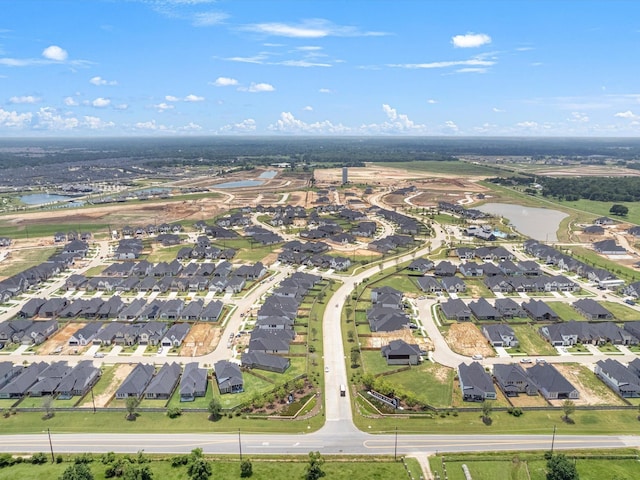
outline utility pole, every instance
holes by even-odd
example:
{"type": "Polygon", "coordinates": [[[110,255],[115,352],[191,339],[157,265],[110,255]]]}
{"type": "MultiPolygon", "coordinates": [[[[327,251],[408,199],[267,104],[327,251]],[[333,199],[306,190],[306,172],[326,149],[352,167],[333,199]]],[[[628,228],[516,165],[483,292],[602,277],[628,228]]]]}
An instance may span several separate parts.
{"type": "Polygon", "coordinates": [[[242,450],[241,439],[241,435],[240,428],[238,428],[238,434],[239,450],[239,454],[240,462],[242,462],[242,450]]]}
{"type": "Polygon", "coordinates": [[[50,430],[51,429],[47,428],[48,440],[49,440],[50,448],[51,453],[52,463],[55,463],[55,458],[52,443],[51,437],[50,430]]]}
{"type": "Polygon", "coordinates": [[[397,460],[397,425],[395,428],[395,435],[394,452],[394,461],[397,460]]]}
{"type": "Polygon", "coordinates": [[[556,425],[554,424],[552,439],[551,448],[551,454],[553,454],[555,438],[556,430],[556,425]]]}
{"type": "Polygon", "coordinates": [[[94,414],[96,413],[95,398],[94,400],[93,384],[91,387],[91,395],[93,407],[93,412],[94,414]]]}

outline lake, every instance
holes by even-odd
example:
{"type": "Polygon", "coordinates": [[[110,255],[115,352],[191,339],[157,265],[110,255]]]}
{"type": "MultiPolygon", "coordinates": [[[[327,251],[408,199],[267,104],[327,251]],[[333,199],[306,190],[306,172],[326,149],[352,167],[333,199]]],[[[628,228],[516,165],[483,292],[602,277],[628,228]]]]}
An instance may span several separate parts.
{"type": "Polygon", "coordinates": [[[278,172],[273,170],[269,170],[262,173],[258,178],[265,179],[270,179],[274,178],[277,174],[278,172]]]}
{"type": "Polygon", "coordinates": [[[483,212],[496,216],[501,216],[507,218],[511,224],[519,233],[539,241],[548,242],[552,242],[557,241],[557,230],[559,229],[560,223],[568,215],[560,211],[549,209],[529,207],[525,207],[521,205],[494,203],[487,203],[476,208],[483,212]]]}
{"type": "Polygon", "coordinates": [[[75,199],[72,197],[54,194],[39,193],[37,194],[31,194],[20,197],[20,201],[26,204],[30,205],[34,205],[47,204],[55,202],[71,201],[75,199]]]}
{"type": "Polygon", "coordinates": [[[262,185],[264,182],[260,180],[242,180],[238,181],[234,181],[213,185],[213,188],[223,188],[221,189],[229,188],[233,188],[252,187],[262,185]]]}

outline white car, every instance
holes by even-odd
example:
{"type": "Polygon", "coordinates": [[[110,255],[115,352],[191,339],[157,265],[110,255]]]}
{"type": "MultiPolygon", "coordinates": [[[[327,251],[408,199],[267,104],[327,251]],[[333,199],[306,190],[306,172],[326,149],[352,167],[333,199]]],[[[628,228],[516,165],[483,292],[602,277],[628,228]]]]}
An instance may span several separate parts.
{"type": "Polygon", "coordinates": [[[326,365],[324,370],[327,374],[329,371],[329,367],[327,366],[326,365]]]}
{"type": "Polygon", "coordinates": [[[528,364],[532,363],[532,359],[528,358],[522,358],[521,360],[520,358],[520,363],[527,364],[528,364]]]}

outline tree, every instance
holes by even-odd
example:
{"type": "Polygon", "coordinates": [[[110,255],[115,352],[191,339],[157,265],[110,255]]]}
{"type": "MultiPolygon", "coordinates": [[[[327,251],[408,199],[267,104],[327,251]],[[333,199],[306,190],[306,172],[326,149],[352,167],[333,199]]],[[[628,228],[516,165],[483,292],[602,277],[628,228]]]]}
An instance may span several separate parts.
{"type": "Polygon", "coordinates": [[[135,397],[129,397],[126,399],[127,419],[128,420],[135,420],[137,415],[136,414],[136,410],[138,402],[138,399],[135,397]]]}
{"type": "Polygon", "coordinates": [[[358,348],[354,347],[351,351],[350,355],[351,365],[352,368],[357,368],[359,365],[360,356],[360,352],[358,348]]]}
{"type": "Polygon", "coordinates": [[[547,467],[546,480],[580,480],[575,465],[563,454],[559,454],[557,455],[553,455],[547,462],[547,467]]]}
{"type": "Polygon", "coordinates": [[[563,420],[568,423],[571,423],[570,415],[574,413],[575,411],[575,404],[572,400],[568,399],[567,399],[563,402],[562,406],[563,412],[564,413],[563,420]]]}
{"type": "Polygon", "coordinates": [[[620,204],[615,204],[610,208],[609,212],[610,214],[620,216],[626,216],[628,213],[628,207],[625,206],[620,204]]]}
{"type": "Polygon", "coordinates": [[[489,424],[491,423],[492,403],[489,401],[485,400],[482,404],[482,418],[484,423],[489,424]]]}
{"type": "Polygon", "coordinates": [[[322,467],[324,460],[321,455],[318,451],[314,452],[309,452],[309,462],[306,468],[304,480],[317,480],[325,476],[326,474],[322,469],[322,467]]]}
{"type": "Polygon", "coordinates": [[[54,416],[53,407],[53,397],[50,395],[48,395],[43,397],[42,402],[42,406],[45,410],[45,414],[44,419],[48,419],[53,417],[54,416]]]}
{"type": "Polygon", "coordinates": [[[353,343],[355,338],[355,334],[353,330],[348,330],[347,333],[348,342],[353,343]]]}
{"type": "Polygon", "coordinates": [[[241,472],[240,476],[243,478],[247,478],[252,476],[252,464],[250,460],[243,460],[240,467],[241,472]]]}
{"type": "Polygon", "coordinates": [[[188,469],[188,473],[190,480],[208,480],[212,474],[212,469],[210,463],[202,457],[198,457],[189,464],[188,469]]]}
{"type": "Polygon", "coordinates": [[[128,463],[124,469],[123,480],[153,480],[153,473],[150,469],[149,465],[145,464],[143,465],[128,463]]]}
{"type": "Polygon", "coordinates": [[[208,408],[209,415],[210,413],[209,419],[215,421],[219,420],[221,417],[221,413],[222,407],[220,401],[216,398],[214,397],[209,403],[207,408],[208,408]]]}
{"type": "Polygon", "coordinates": [[[63,473],[59,478],[59,480],[94,480],[94,476],[86,463],[79,463],[77,464],[73,464],[66,468],[63,473]]]}

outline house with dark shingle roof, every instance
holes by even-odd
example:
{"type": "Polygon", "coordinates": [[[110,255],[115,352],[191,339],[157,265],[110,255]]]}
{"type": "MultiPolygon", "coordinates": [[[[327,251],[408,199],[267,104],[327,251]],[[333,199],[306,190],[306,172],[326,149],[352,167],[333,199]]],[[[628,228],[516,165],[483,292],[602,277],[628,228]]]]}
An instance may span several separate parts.
{"type": "Polygon", "coordinates": [[[557,314],[544,302],[541,300],[532,299],[528,302],[523,302],[522,307],[529,317],[537,321],[557,321],[559,318],[557,314]]]}
{"type": "Polygon", "coordinates": [[[505,318],[522,317],[526,315],[524,311],[520,305],[511,298],[499,298],[495,300],[495,307],[502,317],[505,318]]]}
{"type": "Polygon", "coordinates": [[[215,375],[218,387],[221,394],[228,393],[239,393],[243,391],[244,384],[242,374],[240,368],[237,364],[228,361],[222,360],[215,363],[214,366],[215,375]]]}
{"type": "Polygon", "coordinates": [[[163,364],[162,366],[149,383],[144,393],[144,397],[148,399],[163,399],[168,400],[174,392],[181,374],[182,368],[175,362],[170,364],[168,363],[163,364]]]}
{"type": "Polygon", "coordinates": [[[7,384],[0,390],[0,399],[20,398],[26,394],[30,387],[36,383],[40,375],[49,366],[44,362],[36,362],[38,363],[33,363],[23,369],[7,384]]]}
{"type": "Polygon", "coordinates": [[[501,347],[510,348],[519,346],[519,342],[513,330],[509,325],[503,324],[494,324],[490,325],[483,325],[482,330],[483,334],[493,347],[501,347]]]}
{"type": "Polygon", "coordinates": [[[530,378],[525,370],[518,364],[496,364],[493,368],[493,375],[499,387],[507,397],[515,397],[522,393],[532,396],[538,394],[538,388],[530,378]]]}
{"type": "Polygon", "coordinates": [[[497,398],[495,388],[491,377],[484,369],[480,363],[473,362],[469,365],[462,363],[458,366],[458,377],[463,398],[464,401],[482,402],[486,400],[494,400],[497,398]]]}
{"type": "Polygon", "coordinates": [[[589,320],[608,320],[613,318],[613,314],[594,300],[589,298],[583,298],[585,299],[580,299],[572,303],[572,306],[586,318],[589,320]]]}
{"type": "Polygon", "coordinates": [[[538,388],[540,392],[547,400],[562,399],[579,399],[579,391],[552,365],[548,363],[539,363],[527,369],[527,373],[538,388]]]}
{"type": "Polygon", "coordinates": [[[89,360],[83,360],[78,363],[67,375],[62,378],[55,390],[58,399],[69,399],[75,396],[84,396],[99,379],[101,375],[101,370],[93,365],[93,362],[89,360]]]}
{"type": "Polygon", "coordinates": [[[205,397],[208,385],[207,370],[203,368],[200,368],[197,362],[191,362],[186,364],[180,382],[179,390],[181,402],[188,402],[193,401],[198,397],[205,397]]]}
{"type": "Polygon", "coordinates": [[[119,399],[125,399],[131,397],[140,398],[144,392],[154,375],[155,370],[154,365],[138,363],[126,378],[116,392],[115,396],[119,399]]]}
{"type": "Polygon", "coordinates": [[[640,378],[617,360],[609,359],[597,361],[594,371],[597,376],[606,384],[623,398],[636,398],[640,397],[640,378]]]}
{"type": "Polygon", "coordinates": [[[492,321],[499,320],[503,317],[498,310],[488,302],[485,298],[481,297],[477,301],[473,301],[468,304],[469,308],[475,317],[479,320],[490,320],[492,321]]]}
{"type": "Polygon", "coordinates": [[[381,355],[386,358],[387,365],[416,365],[420,362],[421,356],[420,347],[416,344],[409,344],[400,339],[390,341],[390,343],[386,345],[381,348],[381,355]]]}
{"type": "Polygon", "coordinates": [[[261,352],[249,350],[250,351],[242,355],[242,366],[254,369],[258,369],[280,373],[284,373],[290,366],[290,361],[288,358],[261,352]]]}
{"type": "Polygon", "coordinates": [[[440,304],[441,309],[446,318],[450,320],[463,321],[471,321],[471,311],[467,305],[463,301],[459,299],[450,299],[440,304]]]}
{"type": "Polygon", "coordinates": [[[436,277],[428,275],[426,276],[416,277],[416,281],[419,287],[422,291],[431,293],[442,292],[443,288],[442,284],[439,281],[436,277]]]}

